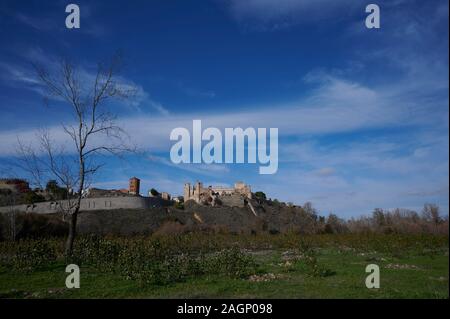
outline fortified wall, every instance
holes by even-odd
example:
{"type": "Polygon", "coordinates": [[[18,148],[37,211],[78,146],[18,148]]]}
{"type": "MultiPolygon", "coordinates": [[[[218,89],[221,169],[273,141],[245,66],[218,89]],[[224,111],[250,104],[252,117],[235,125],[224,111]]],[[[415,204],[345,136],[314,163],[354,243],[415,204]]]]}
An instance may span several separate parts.
{"type": "MultiPolygon", "coordinates": [[[[115,209],[142,209],[158,207],[162,207],[165,201],[163,199],[155,197],[147,197],[132,196],[128,197],[112,197],[90,198],[85,198],[81,200],[81,206],[80,211],[110,210],[115,209]]],[[[30,213],[45,214],[61,212],[61,207],[68,207],[69,203],[66,199],[62,201],[54,202],[43,202],[39,203],[0,207],[0,213],[7,213],[13,211],[30,213]]]]}

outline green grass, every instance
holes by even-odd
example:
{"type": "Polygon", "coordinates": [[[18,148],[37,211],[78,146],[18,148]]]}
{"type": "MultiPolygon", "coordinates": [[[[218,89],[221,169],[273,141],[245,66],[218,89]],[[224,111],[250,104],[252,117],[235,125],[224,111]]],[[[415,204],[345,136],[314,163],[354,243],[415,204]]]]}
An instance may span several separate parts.
{"type": "Polygon", "coordinates": [[[285,257],[289,251],[291,256],[300,256],[301,252],[292,247],[254,248],[244,251],[256,261],[255,275],[273,274],[275,278],[262,282],[251,281],[249,276],[234,278],[221,274],[209,274],[198,276],[188,276],[181,281],[159,285],[151,284],[144,285],[112,272],[102,272],[99,268],[88,265],[81,265],[81,289],[65,289],[65,264],[61,259],[35,268],[29,271],[18,270],[5,265],[0,266],[0,298],[7,298],[445,298],[449,298],[448,278],[449,270],[448,247],[438,247],[430,252],[430,247],[421,243],[418,249],[411,247],[402,251],[386,249],[380,252],[369,247],[342,249],[342,241],[336,244],[334,237],[324,245],[317,245],[314,249],[318,266],[331,271],[327,276],[314,276],[304,258],[289,261],[286,265],[285,257]],[[380,266],[381,289],[366,289],[365,284],[365,267],[372,263],[380,266]]]}

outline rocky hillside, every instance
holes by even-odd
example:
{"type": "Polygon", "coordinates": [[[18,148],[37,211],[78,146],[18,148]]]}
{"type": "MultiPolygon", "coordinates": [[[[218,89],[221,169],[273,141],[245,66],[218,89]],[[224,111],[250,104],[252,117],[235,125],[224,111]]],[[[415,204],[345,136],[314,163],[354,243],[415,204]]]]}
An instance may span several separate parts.
{"type": "MultiPolygon", "coordinates": [[[[167,234],[176,234],[194,231],[227,232],[228,233],[247,234],[267,232],[272,234],[293,231],[305,233],[315,232],[317,216],[301,207],[297,206],[290,206],[283,203],[251,200],[251,204],[254,208],[254,213],[249,206],[240,207],[219,206],[215,207],[200,205],[192,201],[185,202],[184,209],[179,209],[172,206],[168,207],[145,209],[124,209],[81,212],[78,219],[78,232],[82,234],[145,235],[154,233],[167,234]]],[[[19,237],[33,236],[50,235],[61,235],[67,231],[67,224],[62,221],[62,216],[55,214],[38,215],[34,214],[18,214],[16,226],[19,237]]],[[[10,220],[5,214],[0,220],[0,233],[5,237],[8,231],[10,220]]]]}
{"type": "Polygon", "coordinates": [[[264,232],[277,233],[290,231],[307,232],[313,231],[316,217],[298,206],[288,206],[282,203],[265,202],[261,203],[251,200],[257,216],[255,216],[249,207],[231,207],[223,206],[215,207],[199,205],[191,201],[187,202],[184,209],[177,209],[173,207],[155,208],[143,210],[116,210],[96,212],[84,212],[79,215],[79,232],[84,233],[117,234],[125,235],[159,233],[181,233],[195,230],[218,231],[237,233],[257,233],[264,232]]]}

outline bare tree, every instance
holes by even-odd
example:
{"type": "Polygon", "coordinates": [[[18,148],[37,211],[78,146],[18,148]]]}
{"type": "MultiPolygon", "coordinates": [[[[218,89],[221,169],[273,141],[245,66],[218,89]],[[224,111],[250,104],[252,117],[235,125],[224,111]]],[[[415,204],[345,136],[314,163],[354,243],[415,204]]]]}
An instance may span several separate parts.
{"type": "Polygon", "coordinates": [[[432,224],[437,225],[441,223],[442,219],[440,215],[440,210],[438,205],[428,203],[426,204],[425,204],[422,211],[422,215],[425,220],[432,223],[432,224]]]}
{"type": "Polygon", "coordinates": [[[107,110],[107,101],[113,98],[126,99],[131,98],[135,93],[135,87],[117,82],[117,73],[121,65],[119,56],[115,56],[109,63],[99,63],[95,76],[91,77],[86,73],[80,74],[72,62],[66,59],[62,61],[58,67],[54,69],[35,64],[34,66],[38,79],[45,89],[47,102],[52,97],[67,106],[74,118],[72,124],[61,124],[65,137],[64,143],[57,143],[52,137],[48,130],[41,130],[38,134],[38,149],[19,141],[18,151],[21,159],[22,168],[26,170],[37,185],[43,188],[44,177],[57,180],[67,191],[67,198],[59,204],[65,218],[68,218],[69,232],[65,249],[66,255],[71,256],[73,249],[73,245],[76,234],[77,219],[85,189],[92,181],[95,174],[103,165],[99,160],[100,156],[111,154],[120,156],[125,152],[135,151],[135,147],[130,146],[126,132],[116,124],[116,117],[107,110]]]}

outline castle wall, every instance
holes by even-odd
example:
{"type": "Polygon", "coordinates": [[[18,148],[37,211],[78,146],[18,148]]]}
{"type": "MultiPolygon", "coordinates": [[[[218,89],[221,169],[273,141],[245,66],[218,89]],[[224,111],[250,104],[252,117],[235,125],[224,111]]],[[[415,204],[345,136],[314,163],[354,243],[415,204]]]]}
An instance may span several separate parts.
{"type": "MultiPolygon", "coordinates": [[[[147,208],[160,207],[164,204],[164,199],[153,197],[105,197],[101,198],[85,198],[81,200],[81,211],[107,210],[116,209],[143,209],[147,208]]],[[[60,207],[58,204],[62,205],[63,207],[67,207],[68,203],[67,201],[62,201],[60,202],[48,202],[36,203],[32,205],[24,205],[6,206],[0,207],[0,213],[7,213],[14,209],[15,210],[21,212],[27,212],[40,214],[55,213],[60,211],[60,207]]]]}
{"type": "Polygon", "coordinates": [[[239,195],[226,195],[224,196],[219,196],[219,200],[221,201],[224,206],[235,207],[244,207],[245,205],[245,201],[243,197],[239,195]]]}
{"type": "MultiPolygon", "coordinates": [[[[243,195],[248,198],[251,198],[251,190],[250,186],[242,182],[237,182],[234,186],[234,188],[224,187],[219,186],[217,187],[209,186],[208,188],[204,188],[202,183],[198,182],[192,186],[188,183],[185,184],[184,189],[184,201],[193,200],[199,203],[200,201],[200,196],[207,196],[212,193],[216,193],[220,196],[234,195],[238,194],[243,195]]],[[[230,203],[230,206],[242,206],[236,202],[230,203]]],[[[227,199],[224,200],[227,201],[227,199]]]]}

